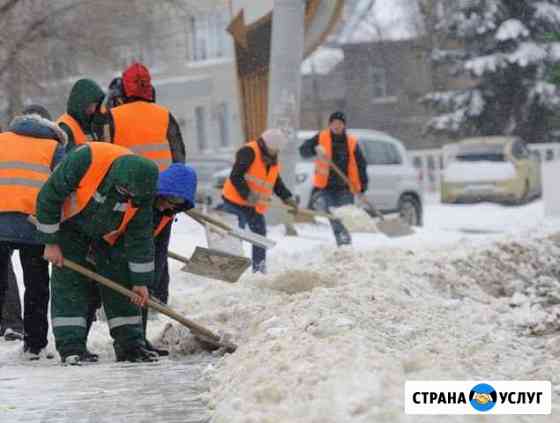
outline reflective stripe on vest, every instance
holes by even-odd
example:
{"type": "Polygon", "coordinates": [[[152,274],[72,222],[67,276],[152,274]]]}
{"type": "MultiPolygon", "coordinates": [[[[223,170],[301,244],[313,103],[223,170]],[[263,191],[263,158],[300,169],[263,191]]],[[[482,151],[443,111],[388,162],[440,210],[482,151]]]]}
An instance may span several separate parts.
{"type": "MultiPolygon", "coordinates": [[[[268,206],[268,202],[271,196],[279,174],[279,165],[271,165],[267,173],[266,165],[262,157],[261,151],[256,141],[251,141],[246,146],[252,148],[256,157],[244,176],[249,187],[250,191],[258,195],[258,201],[255,207],[256,211],[261,214],[266,213],[268,206]]],[[[227,200],[233,203],[244,206],[249,206],[246,199],[241,196],[229,178],[228,178],[224,186],[223,195],[227,200]]]]}
{"type": "MultiPolygon", "coordinates": [[[[362,186],[359,174],[355,152],[358,144],[357,139],[353,136],[347,134],[348,158],[348,163],[347,174],[352,186],[351,192],[355,194],[361,192],[362,186]]],[[[314,187],[321,189],[326,188],[330,171],[330,166],[328,162],[318,157],[315,161],[314,187]]],[[[323,146],[326,152],[326,157],[332,161],[332,139],[330,130],[327,129],[320,132],[319,139],[319,144],[323,146]]]]}
{"type": "Polygon", "coordinates": [[[90,148],[91,152],[91,163],[85,174],[82,178],[76,191],[72,192],[63,204],[62,217],[63,221],[68,219],[80,213],[86,207],[90,200],[95,199],[98,187],[100,186],[114,161],[120,157],[133,154],[133,153],[126,149],[112,144],[100,142],[92,142],[85,146],[79,148],[90,148]]]}
{"type": "Polygon", "coordinates": [[[34,138],[20,135],[10,132],[0,133],[0,212],[17,212],[33,215],[36,211],[36,202],[39,191],[51,173],[51,167],[58,144],[56,140],[34,138]]]}
{"type": "Polygon", "coordinates": [[[172,162],[172,156],[171,151],[167,137],[167,132],[169,124],[169,111],[163,107],[156,104],[140,101],[136,101],[118,106],[111,109],[114,125],[114,136],[113,143],[127,148],[139,155],[152,160],[158,165],[160,172],[168,168],[172,162]]]}
{"type": "Polygon", "coordinates": [[[70,115],[66,113],[59,117],[56,122],[58,124],[63,123],[67,125],[70,129],[73,135],[75,145],[82,145],[89,141],[89,139],[82,129],[78,122],[70,115]]]}

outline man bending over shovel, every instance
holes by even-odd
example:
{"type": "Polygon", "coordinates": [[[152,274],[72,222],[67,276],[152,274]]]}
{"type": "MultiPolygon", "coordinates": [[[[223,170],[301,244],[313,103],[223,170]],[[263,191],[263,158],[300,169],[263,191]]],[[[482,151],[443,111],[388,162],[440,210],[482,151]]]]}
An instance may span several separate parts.
{"type": "Polygon", "coordinates": [[[128,149],[111,144],[94,142],[78,147],[58,166],[41,189],[37,203],[37,225],[40,241],[45,244],[44,258],[54,264],[52,275],[52,323],[57,349],[64,364],[78,365],[85,361],[97,361],[86,353],[86,322],[88,310],[88,290],[92,281],[64,265],[64,258],[68,259],[121,283],[138,295],[131,302],[126,297],[103,286],[100,290],[118,361],[156,361],[159,356],[146,348],[140,306],[144,306],[149,298],[147,286],[154,278],[153,208],[159,169],[151,160],[135,155],[128,149]],[[115,244],[113,238],[121,236],[122,242],[115,244]]]}
{"type": "MultiPolygon", "coordinates": [[[[252,231],[260,235],[266,236],[266,227],[265,214],[268,208],[268,202],[274,192],[284,203],[292,206],[295,213],[297,209],[297,203],[292,197],[292,193],[287,189],[280,176],[279,153],[287,143],[287,138],[280,129],[269,129],[264,132],[259,139],[250,142],[238,150],[232,171],[224,186],[223,193],[224,202],[223,211],[236,215],[238,219],[240,228],[244,228],[247,224],[252,231]]],[[[266,249],[253,245],[252,256],[253,272],[259,272],[266,273],[266,249]]]]}

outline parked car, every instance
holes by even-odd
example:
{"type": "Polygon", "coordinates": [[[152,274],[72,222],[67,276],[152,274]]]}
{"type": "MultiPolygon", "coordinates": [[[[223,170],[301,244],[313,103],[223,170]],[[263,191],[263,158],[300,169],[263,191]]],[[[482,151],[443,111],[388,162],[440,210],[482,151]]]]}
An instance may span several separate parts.
{"type": "Polygon", "coordinates": [[[187,164],[194,168],[198,176],[197,199],[197,203],[205,204],[209,206],[215,206],[218,199],[216,195],[213,178],[216,173],[225,169],[230,170],[233,164],[231,160],[215,159],[198,159],[187,161],[187,164]]]}
{"type": "Polygon", "coordinates": [[[455,145],[447,151],[454,151],[447,161],[447,165],[442,174],[441,187],[441,202],[446,203],[489,201],[516,203],[523,203],[542,195],[542,186],[540,162],[534,153],[530,152],[523,140],[517,137],[508,136],[466,138],[455,145]]]}
{"type": "MultiPolygon", "coordinates": [[[[369,188],[366,193],[368,200],[374,204],[377,209],[385,213],[398,212],[405,221],[412,225],[422,225],[423,219],[423,198],[416,171],[410,162],[403,144],[397,139],[385,133],[379,131],[360,129],[349,129],[348,132],[356,136],[363,153],[368,163],[367,170],[369,181],[369,188]]],[[[313,209],[317,197],[312,195],[313,187],[314,163],[312,160],[296,163],[296,181],[295,192],[300,204],[313,209]]],[[[298,136],[301,142],[314,136],[317,131],[299,131],[298,136]]]]}

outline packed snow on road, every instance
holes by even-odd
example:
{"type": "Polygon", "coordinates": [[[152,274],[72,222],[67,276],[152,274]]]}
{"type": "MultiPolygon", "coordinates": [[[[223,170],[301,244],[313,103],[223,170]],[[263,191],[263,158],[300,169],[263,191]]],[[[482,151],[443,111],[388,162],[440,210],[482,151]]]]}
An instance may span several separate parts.
{"type": "MultiPolygon", "coordinates": [[[[21,359],[21,344],[0,341],[0,422],[107,422],[141,421],[288,422],[472,422],[470,416],[408,416],[404,414],[403,393],[405,380],[552,380],[553,392],[553,415],[531,419],[521,416],[493,416],[492,422],[553,422],[560,388],[558,357],[560,353],[560,290],[558,258],[560,254],[560,220],[545,218],[542,201],[515,208],[488,204],[444,207],[432,199],[426,206],[425,225],[412,236],[391,239],[371,231],[364,215],[364,232],[353,232],[354,246],[337,249],[327,221],[298,225],[299,237],[285,237],[281,226],[273,227],[269,235],[279,243],[270,253],[268,275],[255,276],[247,272],[236,285],[200,278],[181,271],[181,265],[172,261],[172,308],[220,333],[227,333],[239,347],[235,354],[204,353],[185,331],[162,315],[150,321],[148,338],[171,349],[171,357],[154,364],[126,365],[115,362],[105,321],[96,321],[88,346],[101,355],[101,363],[79,368],[61,367],[56,360],[44,360],[31,364],[21,359]]],[[[204,231],[186,216],[176,224],[171,250],[189,256],[197,244],[204,245],[204,231]]],[[[360,213],[348,212],[355,219],[353,231],[360,230],[360,213]]],[[[52,335],[48,347],[54,351],[52,335]]]]}

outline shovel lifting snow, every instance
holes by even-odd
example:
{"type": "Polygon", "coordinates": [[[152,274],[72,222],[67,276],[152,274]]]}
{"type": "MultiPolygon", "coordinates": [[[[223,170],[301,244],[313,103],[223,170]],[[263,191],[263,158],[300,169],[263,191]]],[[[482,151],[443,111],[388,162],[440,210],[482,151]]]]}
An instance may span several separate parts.
{"type": "MultiPolygon", "coordinates": [[[[233,353],[238,347],[234,344],[224,340],[206,328],[195,322],[184,317],[167,306],[151,299],[148,299],[147,306],[154,309],[178,322],[189,329],[196,338],[201,341],[203,345],[208,344],[216,349],[223,348],[228,352],[233,353]]],[[[134,292],[115,282],[88,269],[68,259],[64,259],[64,266],[81,274],[99,283],[132,299],[137,296],[134,292]]]]}
{"type": "MultiPolygon", "coordinates": [[[[362,203],[366,212],[373,217],[377,217],[381,220],[377,224],[378,230],[389,237],[398,237],[410,235],[415,232],[405,223],[400,219],[387,219],[375,208],[373,204],[366,199],[363,195],[358,195],[358,201],[362,203]]],[[[347,185],[352,192],[354,190],[349,179],[332,160],[322,154],[320,159],[326,161],[329,165],[347,185]]]]}
{"type": "Polygon", "coordinates": [[[197,246],[193,254],[190,259],[170,251],[168,252],[168,256],[185,264],[184,270],[190,273],[209,278],[220,280],[231,283],[237,282],[241,276],[251,264],[251,259],[244,257],[231,254],[217,250],[197,246]]]}

